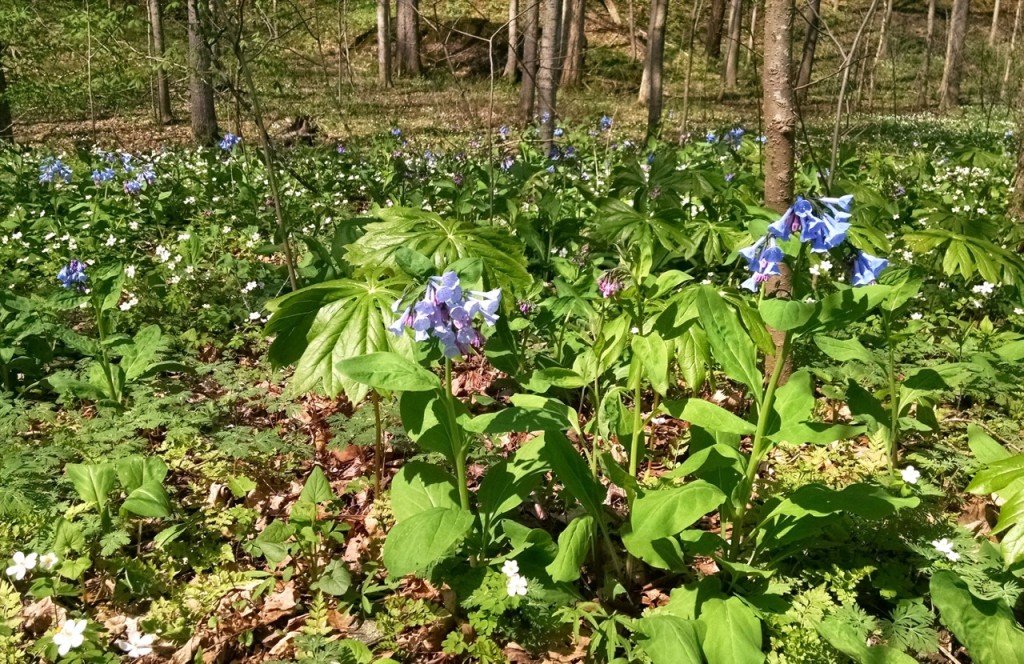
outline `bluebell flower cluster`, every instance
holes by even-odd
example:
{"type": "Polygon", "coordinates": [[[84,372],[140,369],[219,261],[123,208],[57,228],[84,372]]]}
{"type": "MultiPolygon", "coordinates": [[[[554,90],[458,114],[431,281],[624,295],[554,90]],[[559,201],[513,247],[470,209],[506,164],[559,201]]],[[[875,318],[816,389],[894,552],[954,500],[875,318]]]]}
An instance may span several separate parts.
{"type": "Polygon", "coordinates": [[[219,144],[220,149],[224,151],[230,151],[241,141],[241,137],[228,132],[223,137],[219,144]]]}
{"type": "Polygon", "coordinates": [[[603,116],[600,120],[600,127],[601,131],[608,131],[612,128],[613,124],[613,119],[608,116],[603,116]]]}
{"type": "Polygon", "coordinates": [[[69,263],[61,268],[57,275],[58,280],[64,288],[69,289],[74,287],[81,291],[84,290],[84,285],[87,280],[86,269],[86,265],[78,260],[71,260],[69,263]]]}
{"type": "Polygon", "coordinates": [[[745,130],[740,127],[736,127],[725,134],[725,140],[735,149],[739,149],[742,144],[742,139],[745,134],[745,130]]]}
{"type": "Polygon", "coordinates": [[[56,180],[61,180],[65,183],[70,183],[72,175],[72,169],[63,163],[60,159],[53,157],[48,157],[41,163],[39,181],[41,183],[50,183],[56,180]]]}
{"type": "Polygon", "coordinates": [[[510,134],[510,130],[508,126],[501,126],[498,131],[499,135],[502,140],[507,140],[510,134]]]}
{"type": "MultiPolygon", "coordinates": [[[[475,326],[474,319],[479,317],[485,324],[493,326],[497,320],[501,299],[500,288],[485,292],[473,291],[463,291],[457,273],[450,271],[441,276],[430,277],[423,298],[403,311],[388,329],[397,336],[401,336],[407,328],[413,329],[415,341],[427,341],[431,336],[440,342],[445,357],[450,359],[466,355],[474,348],[481,348],[485,338],[475,326]]],[[[397,300],[391,309],[397,313],[403,300],[397,300]]]]}
{"type": "Polygon", "coordinates": [[[108,167],[101,170],[93,170],[92,177],[94,183],[98,185],[112,181],[116,175],[113,169],[108,167]]]}
{"type": "Polygon", "coordinates": [[[392,136],[396,138],[400,137],[402,134],[401,128],[395,127],[390,130],[391,137],[392,136]]]}
{"type": "MultiPolygon", "coordinates": [[[[750,291],[756,291],[761,283],[780,274],[779,265],[784,258],[784,253],[777,245],[777,241],[786,241],[798,233],[800,242],[809,244],[812,253],[826,253],[844,244],[851,226],[849,222],[853,195],[839,197],[823,197],[813,202],[799,196],[791,207],[776,221],[769,226],[767,234],[752,245],[738,252],[747,260],[752,276],[741,284],[750,291]]],[[[888,260],[857,251],[852,282],[854,286],[863,286],[875,282],[888,264],[888,260]]]]}
{"type": "Polygon", "coordinates": [[[564,129],[560,127],[554,129],[553,133],[554,137],[562,137],[564,134],[564,129]]]}
{"type": "Polygon", "coordinates": [[[143,188],[143,183],[136,179],[134,179],[125,181],[123,186],[125,193],[133,196],[139,194],[143,188]]]}

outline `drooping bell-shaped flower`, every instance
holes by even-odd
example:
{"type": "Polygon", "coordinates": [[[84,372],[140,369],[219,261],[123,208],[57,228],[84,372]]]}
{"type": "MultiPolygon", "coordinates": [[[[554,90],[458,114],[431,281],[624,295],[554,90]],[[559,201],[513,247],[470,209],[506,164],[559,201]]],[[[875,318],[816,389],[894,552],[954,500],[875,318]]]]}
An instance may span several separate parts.
{"type": "Polygon", "coordinates": [[[858,253],[854,265],[854,271],[852,283],[853,286],[864,286],[876,282],[882,271],[888,266],[889,262],[887,259],[880,258],[872,256],[862,251],[858,253]]]}

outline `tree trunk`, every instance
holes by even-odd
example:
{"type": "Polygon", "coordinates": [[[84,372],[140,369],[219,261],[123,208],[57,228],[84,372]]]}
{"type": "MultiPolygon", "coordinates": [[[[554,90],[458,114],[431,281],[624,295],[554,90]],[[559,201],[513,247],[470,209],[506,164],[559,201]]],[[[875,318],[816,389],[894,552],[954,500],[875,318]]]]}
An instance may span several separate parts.
{"type": "Polygon", "coordinates": [[[945,63],[940,100],[940,110],[945,111],[960,105],[960,87],[963,67],[964,51],[968,22],[970,0],[954,0],[951,13],[945,63]]]}
{"type": "Polygon", "coordinates": [[[700,13],[703,4],[703,0],[697,0],[693,5],[689,37],[689,41],[686,49],[687,55],[687,66],[684,81],[681,130],[684,134],[688,131],[689,108],[689,103],[692,75],[693,64],[694,46],[700,13]]]}
{"type": "Polygon", "coordinates": [[[1016,55],[1016,45],[1021,19],[1021,7],[1024,0],[1018,0],[1016,7],[1014,22],[1005,66],[1004,73],[1000,88],[1000,99],[1006,99],[1006,91],[1009,83],[1012,66],[1016,55]]]}
{"type": "Polygon", "coordinates": [[[629,0],[628,5],[629,33],[631,59],[635,62],[638,58],[638,49],[636,37],[636,28],[634,6],[634,0],[629,0]]]}
{"type": "Polygon", "coordinates": [[[717,59],[721,57],[721,47],[723,28],[723,23],[725,16],[726,0],[712,0],[710,8],[704,43],[706,55],[710,58],[717,59]]]}
{"type": "Polygon", "coordinates": [[[796,92],[797,99],[802,103],[806,98],[811,79],[820,26],[820,20],[821,0],[808,0],[806,16],[807,27],[797,81],[796,92]]]}
{"type": "Polygon", "coordinates": [[[754,51],[755,41],[755,34],[758,18],[758,5],[756,1],[750,4],[752,4],[748,29],[747,40],[747,46],[745,50],[745,54],[744,61],[747,66],[751,64],[754,51]]]}
{"type": "Polygon", "coordinates": [[[190,102],[191,124],[194,139],[200,146],[211,145],[216,141],[218,131],[212,81],[211,56],[205,37],[204,22],[202,13],[205,9],[200,0],[187,0],[187,9],[190,75],[190,102]]]}
{"type": "Polygon", "coordinates": [[[652,0],[651,4],[648,34],[648,42],[645,63],[645,70],[648,82],[648,110],[647,139],[657,136],[661,121],[663,102],[663,88],[662,81],[666,24],[668,0],[652,0]]]}
{"type": "MultiPolygon", "coordinates": [[[[792,57],[791,29],[795,11],[794,0],[766,0],[764,14],[764,34],[762,83],[764,128],[767,141],[764,150],[765,206],[781,214],[791,206],[794,192],[796,110],[791,61],[792,57]]],[[[766,283],[766,295],[788,300],[792,291],[792,275],[788,269],[782,269],[782,275],[766,283]]],[[[777,348],[783,344],[784,332],[770,329],[777,348]]],[[[786,380],[793,370],[789,360],[782,371],[781,381],[786,380]]],[[[773,356],[766,364],[766,372],[774,368],[773,356]]]]}
{"type": "Polygon", "coordinates": [[[729,91],[735,90],[737,84],[739,49],[740,51],[742,24],[742,0],[731,0],[729,19],[729,29],[725,68],[725,89],[729,91]]]}
{"type": "Polygon", "coordinates": [[[1000,0],[995,0],[994,3],[992,16],[992,20],[988,42],[990,47],[995,45],[998,34],[998,26],[1000,10],[1000,0]]]}
{"type": "Polygon", "coordinates": [[[934,28],[937,0],[929,0],[928,7],[925,54],[922,63],[922,67],[920,75],[920,82],[918,104],[923,107],[927,105],[928,97],[930,73],[930,65],[933,53],[934,36],[934,28]]]}
{"type": "Polygon", "coordinates": [[[887,50],[889,29],[892,16],[893,4],[893,0],[887,0],[881,19],[878,43],[873,61],[871,67],[869,79],[868,106],[869,110],[873,109],[875,93],[875,76],[881,62],[885,58],[887,50]]]}
{"type": "Polygon", "coordinates": [[[608,12],[613,23],[617,26],[622,26],[622,21],[621,16],[618,11],[617,6],[613,0],[602,0],[602,3],[608,12]]]}
{"type": "Polygon", "coordinates": [[[523,37],[523,50],[521,84],[519,106],[520,115],[524,123],[530,122],[534,112],[538,73],[538,54],[539,48],[538,41],[540,0],[523,0],[527,3],[523,17],[522,29],[523,37]]]}
{"type": "Polygon", "coordinates": [[[543,0],[544,11],[543,16],[543,24],[539,52],[539,64],[537,76],[537,94],[538,110],[541,116],[540,137],[545,152],[550,150],[553,140],[553,133],[556,122],[556,101],[558,81],[557,77],[558,63],[558,37],[560,29],[561,9],[561,0],[543,0]]]}
{"type": "Polygon", "coordinates": [[[503,74],[507,78],[514,78],[518,68],[518,57],[517,52],[519,39],[518,32],[518,23],[519,5],[518,0],[509,0],[508,41],[508,52],[506,65],[503,74]]]}
{"type": "Polygon", "coordinates": [[[398,73],[402,75],[419,76],[421,72],[419,49],[419,25],[418,0],[396,0],[398,73]]]}
{"type": "Polygon", "coordinates": [[[3,56],[7,47],[6,44],[0,43],[0,142],[13,143],[13,121],[9,101],[7,97],[7,86],[4,67],[3,66],[3,56]]]}
{"type": "Polygon", "coordinates": [[[1013,190],[1010,196],[1008,210],[1010,217],[1018,222],[1024,220],[1024,87],[1021,88],[1017,100],[1016,123],[1017,159],[1016,169],[1013,181],[1013,190]]]}
{"type": "Polygon", "coordinates": [[[378,83],[381,87],[388,88],[392,86],[391,68],[390,0],[377,0],[376,4],[377,16],[378,76],[378,83]]]}
{"type": "Polygon", "coordinates": [[[566,4],[569,8],[565,15],[569,23],[565,31],[564,57],[561,74],[561,87],[569,87],[579,84],[582,76],[584,49],[586,9],[585,0],[566,0],[566,4]]]}
{"type": "Polygon", "coordinates": [[[148,0],[148,7],[150,30],[153,49],[153,56],[158,60],[155,72],[156,80],[156,114],[158,122],[163,125],[169,125],[174,121],[171,109],[167,77],[163,62],[164,56],[162,13],[161,0],[148,0]]]}

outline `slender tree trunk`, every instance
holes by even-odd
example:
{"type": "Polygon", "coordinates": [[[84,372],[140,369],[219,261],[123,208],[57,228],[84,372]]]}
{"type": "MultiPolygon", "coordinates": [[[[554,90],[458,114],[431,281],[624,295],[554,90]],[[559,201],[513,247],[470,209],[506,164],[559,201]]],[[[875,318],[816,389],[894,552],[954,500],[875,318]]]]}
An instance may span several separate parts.
{"type": "Polygon", "coordinates": [[[1024,220],[1024,87],[1023,85],[1017,96],[1016,123],[1017,159],[1016,169],[1013,181],[1013,190],[1010,196],[1008,211],[1012,219],[1019,222],[1024,220]]]}
{"type": "Polygon", "coordinates": [[[202,12],[206,11],[200,0],[187,0],[190,77],[190,109],[193,138],[200,145],[212,145],[216,140],[218,131],[212,81],[211,56],[206,40],[202,12]]]}
{"type": "Polygon", "coordinates": [[[378,84],[384,88],[392,87],[391,64],[390,0],[376,0],[377,20],[378,73],[378,84]]]}
{"type": "Polygon", "coordinates": [[[964,51],[968,22],[970,0],[954,0],[951,13],[948,39],[940,102],[940,110],[945,111],[960,105],[960,87],[963,67],[964,51]]]}
{"type": "Polygon", "coordinates": [[[648,42],[645,63],[645,70],[648,74],[648,111],[647,134],[648,139],[657,136],[661,121],[663,102],[663,69],[664,59],[665,29],[667,17],[668,0],[652,0],[651,4],[648,34],[648,42]]]}
{"type": "Polygon", "coordinates": [[[171,108],[167,77],[163,62],[164,58],[163,31],[161,0],[148,0],[148,7],[150,30],[154,57],[158,60],[155,72],[156,80],[156,104],[157,118],[160,124],[167,125],[174,122],[171,108]]]}
{"type": "Polygon", "coordinates": [[[538,110],[541,117],[540,136],[545,152],[551,149],[553,139],[553,133],[556,122],[556,102],[558,82],[557,76],[558,64],[558,36],[560,31],[561,7],[561,0],[543,0],[543,24],[539,52],[539,63],[537,77],[537,94],[538,110]]]}
{"type": "Polygon", "coordinates": [[[1016,7],[1013,27],[1009,47],[1007,54],[1003,77],[1000,88],[1000,99],[1006,99],[1006,92],[1009,83],[1012,66],[1016,56],[1017,44],[1017,36],[1020,28],[1021,18],[1021,7],[1024,0],[1018,0],[1016,7]]]}
{"type": "Polygon", "coordinates": [[[519,37],[518,32],[518,24],[519,4],[518,0],[509,0],[508,37],[508,55],[506,65],[503,74],[505,78],[514,78],[518,68],[518,57],[517,53],[519,37]]]}
{"type": "Polygon", "coordinates": [[[418,0],[397,0],[397,40],[398,70],[399,74],[411,76],[419,76],[421,72],[421,67],[419,49],[419,23],[418,0]]]}
{"type": "Polygon", "coordinates": [[[749,66],[751,64],[754,51],[755,41],[755,34],[758,18],[758,5],[756,1],[751,3],[750,19],[747,34],[747,47],[745,50],[744,63],[749,66]]]}
{"type": "Polygon", "coordinates": [[[708,57],[717,59],[721,57],[721,47],[723,31],[723,23],[725,18],[726,0],[712,0],[710,6],[708,22],[704,40],[705,52],[708,57]]]}
{"type": "Polygon", "coordinates": [[[919,79],[919,93],[918,102],[919,106],[926,106],[928,101],[928,94],[930,83],[930,68],[934,47],[934,29],[937,0],[929,0],[928,5],[925,54],[922,63],[922,67],[919,79]]]}
{"type": "Polygon", "coordinates": [[[0,143],[14,143],[13,130],[13,121],[9,101],[7,95],[7,85],[3,63],[3,56],[7,47],[5,43],[0,43],[0,143]]]}
{"type": "Polygon", "coordinates": [[[537,85],[539,45],[538,41],[540,0],[523,0],[526,4],[522,25],[523,41],[523,50],[521,84],[519,106],[520,115],[524,123],[528,123],[533,118],[537,85]]]}
{"type": "Polygon", "coordinates": [[[806,98],[810,84],[820,27],[821,0],[807,0],[807,10],[805,14],[807,27],[797,81],[796,94],[798,101],[802,103],[806,98]]]}
{"type": "Polygon", "coordinates": [[[729,91],[735,90],[737,84],[739,51],[741,42],[742,20],[742,0],[731,0],[729,16],[729,29],[725,68],[725,89],[729,91]]]}
{"type": "Polygon", "coordinates": [[[582,76],[584,49],[586,9],[585,0],[566,0],[566,5],[571,8],[565,13],[569,23],[565,31],[566,35],[564,50],[564,58],[561,74],[561,87],[569,87],[579,84],[582,76]]]}
{"type": "Polygon", "coordinates": [[[684,84],[682,108],[682,120],[681,127],[684,134],[688,129],[689,109],[689,104],[693,64],[694,47],[696,36],[697,28],[703,3],[703,0],[696,0],[693,5],[689,37],[689,41],[687,47],[687,66],[684,80],[684,84]]]}
{"type": "Polygon", "coordinates": [[[622,26],[622,19],[614,0],[602,0],[602,3],[608,12],[613,23],[617,26],[622,26]]]}
{"type": "Polygon", "coordinates": [[[636,37],[636,28],[634,6],[634,0],[628,0],[628,11],[629,29],[630,47],[631,59],[635,61],[638,59],[638,49],[636,37]]]}
{"type": "Polygon", "coordinates": [[[878,42],[874,58],[872,62],[869,77],[868,108],[873,109],[875,93],[875,76],[880,64],[886,56],[887,42],[893,7],[893,0],[887,0],[881,19],[878,42]]]}
{"type": "Polygon", "coordinates": [[[998,27],[1000,11],[1000,0],[994,0],[991,26],[988,41],[988,45],[991,47],[995,45],[998,34],[998,27]]]}

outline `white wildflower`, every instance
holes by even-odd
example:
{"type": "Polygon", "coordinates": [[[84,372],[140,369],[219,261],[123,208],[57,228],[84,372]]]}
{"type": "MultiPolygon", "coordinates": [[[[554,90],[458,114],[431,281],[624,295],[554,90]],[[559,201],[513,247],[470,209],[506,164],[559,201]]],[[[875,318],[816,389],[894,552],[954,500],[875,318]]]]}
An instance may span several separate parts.
{"type": "Polygon", "coordinates": [[[58,646],[58,655],[63,656],[72,650],[80,646],[84,643],[84,634],[87,624],[86,620],[65,620],[61,625],[60,629],[53,637],[53,643],[58,646]]]}
{"type": "Polygon", "coordinates": [[[901,474],[903,481],[909,484],[916,484],[920,477],[920,473],[912,464],[901,470],[901,474]]]}
{"type": "Polygon", "coordinates": [[[18,581],[23,580],[28,571],[35,568],[37,561],[37,553],[24,554],[23,552],[17,551],[12,555],[12,559],[13,564],[6,569],[6,574],[18,581]]]}

